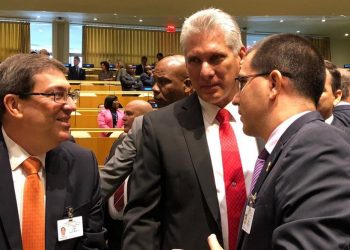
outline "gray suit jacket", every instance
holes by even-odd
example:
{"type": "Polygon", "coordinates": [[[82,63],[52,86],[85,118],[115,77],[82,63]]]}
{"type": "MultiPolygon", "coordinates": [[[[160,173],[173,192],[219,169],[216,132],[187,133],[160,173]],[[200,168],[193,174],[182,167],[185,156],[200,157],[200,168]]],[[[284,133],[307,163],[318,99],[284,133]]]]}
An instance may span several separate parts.
{"type": "Polygon", "coordinates": [[[340,128],[342,127],[346,127],[350,128],[350,104],[348,105],[341,105],[335,106],[333,112],[334,118],[332,124],[332,125],[336,126],[340,128]]]}
{"type": "Polygon", "coordinates": [[[346,134],[341,130],[324,123],[318,112],[311,112],[297,119],[284,133],[266,162],[252,193],[257,193],[254,206],[255,210],[250,234],[240,230],[238,249],[248,250],[275,249],[286,249],[290,250],[297,249],[349,249],[350,239],[350,144],[346,134]]]}
{"type": "Polygon", "coordinates": [[[103,199],[107,200],[113,193],[124,181],[127,177],[131,173],[136,156],[137,148],[139,148],[141,141],[143,115],[135,118],[131,129],[120,144],[115,149],[115,153],[110,160],[106,163],[104,167],[100,169],[101,187],[101,191],[103,199]]]}
{"type": "MultiPolygon", "coordinates": [[[[62,143],[57,147],[47,153],[45,165],[46,179],[46,209],[45,213],[46,247],[47,250],[60,249],[64,250],[77,249],[104,249],[105,245],[104,235],[105,231],[102,227],[102,214],[97,161],[91,151],[88,151],[71,142],[67,141],[62,143]],[[59,242],[57,241],[57,220],[67,218],[67,207],[73,207],[73,216],[82,216],[84,236],[59,242]]],[[[0,163],[1,161],[0,173],[0,250],[21,250],[22,246],[21,233],[14,187],[7,149],[1,132],[0,137],[0,163]]]]}

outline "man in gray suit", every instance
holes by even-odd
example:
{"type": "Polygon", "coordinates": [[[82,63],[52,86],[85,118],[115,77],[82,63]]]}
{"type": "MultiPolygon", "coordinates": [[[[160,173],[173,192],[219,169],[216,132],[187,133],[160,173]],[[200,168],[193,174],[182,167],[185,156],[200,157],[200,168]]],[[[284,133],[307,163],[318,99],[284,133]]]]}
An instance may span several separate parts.
{"type": "MultiPolygon", "coordinates": [[[[125,137],[120,145],[117,146],[114,154],[111,158],[100,171],[101,181],[101,191],[104,199],[108,199],[111,195],[124,181],[131,172],[136,157],[136,153],[141,141],[141,132],[143,116],[139,116],[134,121],[131,129],[125,137]]],[[[181,99],[191,94],[192,92],[192,88],[185,65],[185,60],[183,56],[179,55],[175,55],[166,57],[157,64],[154,74],[155,82],[152,89],[154,94],[154,98],[158,105],[162,107],[181,99]]]]}
{"type": "Polygon", "coordinates": [[[275,249],[348,249],[350,236],[350,153],[350,146],[343,131],[325,123],[315,108],[324,88],[325,70],[323,58],[307,39],[291,34],[278,34],[267,38],[255,45],[245,56],[239,75],[236,79],[240,87],[240,92],[235,96],[234,103],[239,106],[244,132],[249,135],[262,137],[266,142],[265,148],[269,154],[248,200],[242,216],[237,249],[248,250],[275,249]]]}

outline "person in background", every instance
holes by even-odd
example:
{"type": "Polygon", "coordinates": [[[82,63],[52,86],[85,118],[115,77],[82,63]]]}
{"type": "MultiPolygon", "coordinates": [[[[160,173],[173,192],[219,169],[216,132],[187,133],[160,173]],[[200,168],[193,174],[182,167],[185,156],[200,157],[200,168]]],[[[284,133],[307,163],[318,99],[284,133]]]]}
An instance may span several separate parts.
{"type": "MultiPolygon", "coordinates": [[[[105,205],[105,211],[104,224],[107,230],[107,234],[108,250],[121,250],[121,240],[123,229],[123,222],[122,222],[124,206],[127,200],[127,181],[125,181],[120,188],[123,190],[118,190],[114,195],[111,195],[105,205]]],[[[121,144],[126,135],[130,130],[135,118],[139,116],[143,115],[153,110],[151,106],[148,102],[141,100],[133,100],[125,106],[123,119],[124,123],[124,131],[113,144],[110,150],[109,155],[106,160],[107,161],[114,156],[117,146],[121,144]]]]}
{"type": "Polygon", "coordinates": [[[136,67],[135,74],[137,75],[141,75],[141,74],[146,72],[146,68],[148,59],[146,56],[142,56],[141,59],[141,64],[137,65],[136,67]]]}
{"type": "Polygon", "coordinates": [[[1,121],[0,142],[0,156],[1,160],[0,175],[0,250],[23,249],[43,250],[48,249],[66,250],[85,249],[104,249],[105,245],[100,191],[98,167],[96,159],[92,152],[70,141],[70,115],[76,109],[75,102],[78,97],[77,93],[71,92],[71,88],[65,77],[66,69],[61,63],[54,59],[35,54],[19,54],[8,58],[0,65],[0,117],[1,121]],[[60,230],[63,226],[67,229],[65,233],[65,239],[59,240],[60,230]],[[72,235],[71,230],[75,229],[78,234],[72,235]]]}
{"type": "Polygon", "coordinates": [[[41,49],[38,54],[43,55],[49,57],[50,55],[50,53],[45,49],[41,49]]]}
{"type": "Polygon", "coordinates": [[[292,34],[277,34],[263,39],[248,51],[243,61],[239,75],[236,79],[240,90],[234,98],[234,103],[239,106],[244,131],[247,135],[261,137],[266,141],[264,157],[257,161],[256,168],[258,178],[251,192],[242,215],[237,250],[283,249],[348,249],[350,236],[350,164],[350,155],[349,134],[325,123],[320,113],[316,111],[316,106],[324,89],[326,72],[323,58],[317,49],[306,38],[292,34]]]}
{"type": "Polygon", "coordinates": [[[124,91],[130,91],[141,90],[143,86],[143,85],[140,79],[135,77],[135,72],[132,65],[127,65],[126,68],[126,72],[125,74],[120,76],[120,80],[123,92],[124,91]]]}
{"type": "Polygon", "coordinates": [[[73,64],[75,65],[69,68],[68,76],[68,80],[85,80],[86,78],[85,74],[85,70],[79,67],[80,62],[80,58],[78,56],[74,56],[73,64]]]}
{"type": "Polygon", "coordinates": [[[125,65],[122,61],[118,61],[117,67],[118,71],[116,76],[116,80],[119,81],[120,81],[121,76],[127,75],[126,74],[126,70],[125,65]]]}
{"type": "MultiPolygon", "coordinates": [[[[114,95],[110,95],[105,97],[104,106],[105,109],[99,111],[97,119],[99,129],[100,128],[119,128],[123,127],[123,120],[124,112],[118,109],[119,106],[118,97],[114,95]]],[[[112,132],[104,132],[100,134],[105,137],[109,137],[112,132]]]]}
{"type": "Polygon", "coordinates": [[[333,122],[335,122],[333,114],[333,108],[340,102],[342,94],[341,87],[341,77],[340,73],[337,69],[336,65],[327,60],[325,60],[326,75],[324,88],[319,100],[317,107],[317,109],[325,120],[326,123],[333,125],[333,122]]]}
{"type": "Polygon", "coordinates": [[[113,76],[113,72],[111,71],[110,71],[109,67],[109,63],[107,61],[103,61],[100,63],[101,67],[101,71],[98,76],[99,81],[112,81],[114,80],[113,76]]]}
{"type": "Polygon", "coordinates": [[[153,67],[155,67],[159,61],[163,59],[164,57],[163,53],[162,52],[158,52],[156,56],[157,60],[157,62],[154,62],[153,67]]]}
{"type": "MultiPolygon", "coordinates": [[[[250,188],[255,159],[258,155],[258,148],[255,138],[244,136],[237,107],[232,105],[232,100],[238,89],[234,80],[240,70],[240,62],[245,53],[245,49],[241,41],[240,29],[232,16],[220,10],[211,8],[196,12],[187,18],[182,27],[180,42],[184,51],[188,73],[195,92],[186,98],[144,116],[142,132],[142,144],[138,152],[133,171],[129,181],[131,191],[124,215],[125,227],[123,238],[123,250],[154,249],[209,249],[205,239],[213,232],[217,234],[220,242],[225,244],[225,249],[234,249],[241,212],[250,188]]],[[[155,81],[162,81],[165,85],[168,80],[157,76],[155,81]]],[[[159,61],[160,65],[167,57],[159,61]]]]}
{"type": "Polygon", "coordinates": [[[143,87],[152,87],[154,83],[154,80],[152,68],[150,65],[147,65],[146,68],[146,72],[141,74],[140,77],[141,82],[143,83],[143,87]]]}
{"type": "Polygon", "coordinates": [[[341,74],[341,84],[342,94],[341,101],[334,107],[333,111],[334,119],[334,123],[349,128],[350,126],[350,70],[348,69],[339,69],[339,70],[341,74]]]}
{"type": "MultiPolygon", "coordinates": [[[[132,171],[137,151],[140,147],[141,142],[142,126],[143,116],[139,116],[133,119],[132,127],[128,132],[121,144],[116,147],[114,153],[110,151],[110,160],[106,163],[104,167],[100,169],[102,194],[105,200],[118,188],[132,171]]],[[[159,107],[164,107],[170,104],[188,96],[193,92],[192,86],[186,69],[184,56],[180,55],[165,57],[155,68],[155,83],[153,87],[153,91],[155,100],[159,105],[159,107]]],[[[129,127],[128,123],[126,127],[129,127]]]]}

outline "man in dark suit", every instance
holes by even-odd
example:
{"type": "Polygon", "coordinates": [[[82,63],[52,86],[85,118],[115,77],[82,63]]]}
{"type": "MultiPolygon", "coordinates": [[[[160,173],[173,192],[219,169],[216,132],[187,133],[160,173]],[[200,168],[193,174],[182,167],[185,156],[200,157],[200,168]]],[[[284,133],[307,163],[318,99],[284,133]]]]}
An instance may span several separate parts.
{"type": "Polygon", "coordinates": [[[350,77],[350,73],[349,69],[339,69],[339,70],[341,74],[341,85],[342,93],[341,102],[339,102],[337,106],[334,107],[333,113],[334,119],[333,124],[337,124],[337,125],[346,127],[350,128],[350,77]]]}
{"type": "MultiPolygon", "coordinates": [[[[228,189],[244,188],[244,192],[238,193],[242,198],[246,198],[246,189],[249,189],[252,171],[247,166],[254,165],[254,156],[257,156],[257,146],[254,138],[245,136],[242,131],[238,113],[232,103],[236,90],[234,79],[238,73],[240,61],[246,51],[241,42],[240,29],[231,16],[217,9],[207,9],[190,16],[184,23],[180,40],[184,49],[187,68],[195,93],[184,99],[144,116],[141,148],[137,155],[134,170],[129,179],[131,191],[124,215],[125,221],[125,229],[123,239],[123,249],[184,249],[189,250],[208,249],[205,239],[212,233],[217,233],[227,249],[235,249],[229,241],[230,231],[228,220],[226,193],[228,189]],[[243,177],[239,180],[235,175],[229,182],[225,183],[219,136],[219,121],[214,117],[224,107],[230,115],[229,127],[234,130],[238,143],[235,154],[241,159],[242,166],[236,174],[243,177]]],[[[237,230],[239,221],[239,214],[237,220],[237,230]]],[[[165,58],[158,63],[164,62],[165,58]]]]}
{"type": "Polygon", "coordinates": [[[327,60],[325,60],[326,74],[324,89],[320,97],[319,101],[317,105],[317,109],[325,120],[326,123],[334,125],[334,126],[343,127],[343,126],[338,124],[338,120],[334,119],[333,112],[334,107],[341,101],[342,94],[341,85],[341,75],[337,68],[334,64],[327,60]]]}
{"type": "Polygon", "coordinates": [[[136,66],[135,74],[137,75],[141,75],[142,73],[146,73],[146,69],[148,58],[146,56],[142,56],[141,59],[141,64],[137,65],[136,66]]]}
{"type": "Polygon", "coordinates": [[[244,132],[249,135],[262,137],[266,142],[265,148],[270,155],[265,162],[256,183],[248,199],[242,218],[238,249],[246,250],[275,249],[348,249],[350,236],[350,165],[350,146],[343,131],[325,123],[319,113],[315,112],[317,103],[324,88],[325,72],[323,58],[307,39],[291,34],[278,34],[264,39],[250,50],[245,57],[237,80],[240,86],[240,92],[235,96],[234,103],[239,105],[244,132]]]}
{"type": "Polygon", "coordinates": [[[69,126],[70,113],[76,109],[74,101],[78,98],[76,93],[70,91],[70,86],[63,74],[66,70],[62,64],[56,60],[32,54],[19,54],[6,59],[0,66],[0,111],[2,130],[0,136],[0,156],[1,160],[0,177],[0,240],[0,249],[31,249],[35,250],[52,249],[101,249],[105,248],[104,231],[102,224],[102,215],[98,168],[96,159],[92,152],[81,148],[76,144],[66,140],[70,139],[69,126]],[[31,188],[29,181],[33,182],[33,176],[39,191],[31,193],[34,199],[40,199],[36,202],[29,202],[27,188],[31,188]],[[26,165],[34,161],[40,168],[33,173],[26,172],[26,165]],[[34,210],[32,217],[27,215],[34,207],[39,208],[34,210]]]}
{"type": "Polygon", "coordinates": [[[74,59],[74,66],[70,67],[69,69],[68,76],[68,80],[85,80],[86,78],[85,74],[85,70],[79,67],[80,62],[80,58],[77,56],[75,56],[74,59]]]}

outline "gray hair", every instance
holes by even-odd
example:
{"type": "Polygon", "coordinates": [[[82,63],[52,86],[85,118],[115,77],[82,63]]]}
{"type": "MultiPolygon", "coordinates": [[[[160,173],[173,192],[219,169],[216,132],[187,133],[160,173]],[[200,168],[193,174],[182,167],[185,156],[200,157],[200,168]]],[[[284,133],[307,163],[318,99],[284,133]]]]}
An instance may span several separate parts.
{"type": "Polygon", "coordinates": [[[219,9],[212,8],[208,8],[197,12],[192,15],[186,19],[183,25],[180,37],[180,43],[184,51],[186,50],[186,42],[191,34],[196,34],[208,32],[212,32],[219,29],[223,32],[227,46],[231,48],[234,52],[238,52],[243,45],[241,39],[241,34],[240,29],[237,23],[233,17],[219,9]]]}

